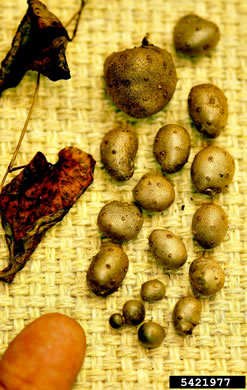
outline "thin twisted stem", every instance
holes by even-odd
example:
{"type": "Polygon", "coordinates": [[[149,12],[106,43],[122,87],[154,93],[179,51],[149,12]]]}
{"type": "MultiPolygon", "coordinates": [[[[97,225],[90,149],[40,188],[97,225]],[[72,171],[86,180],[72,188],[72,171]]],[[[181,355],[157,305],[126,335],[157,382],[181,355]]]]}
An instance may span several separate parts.
{"type": "Polygon", "coordinates": [[[29,121],[37,98],[40,82],[40,73],[38,73],[35,91],[32,100],[31,106],[28,113],[27,117],[20,135],[19,140],[11,160],[1,182],[0,187],[0,193],[1,193],[6,179],[11,170],[13,170],[13,167],[16,160],[17,155],[20,149],[21,144],[25,135],[29,121]]]}

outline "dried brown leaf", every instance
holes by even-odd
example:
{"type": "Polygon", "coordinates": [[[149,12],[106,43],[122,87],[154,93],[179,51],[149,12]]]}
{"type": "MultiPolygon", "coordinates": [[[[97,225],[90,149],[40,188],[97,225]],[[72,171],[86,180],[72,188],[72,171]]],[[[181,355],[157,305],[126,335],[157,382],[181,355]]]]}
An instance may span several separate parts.
{"type": "Polygon", "coordinates": [[[73,205],[93,181],[93,174],[95,162],[92,156],[74,147],[67,147],[59,152],[59,159],[56,164],[49,164],[42,153],[38,152],[27,166],[8,184],[4,187],[0,196],[0,212],[2,219],[2,225],[5,231],[5,236],[10,255],[8,267],[0,272],[0,280],[7,282],[11,282],[18,271],[22,269],[41,240],[46,231],[52,226],[63,219],[73,205]]]}

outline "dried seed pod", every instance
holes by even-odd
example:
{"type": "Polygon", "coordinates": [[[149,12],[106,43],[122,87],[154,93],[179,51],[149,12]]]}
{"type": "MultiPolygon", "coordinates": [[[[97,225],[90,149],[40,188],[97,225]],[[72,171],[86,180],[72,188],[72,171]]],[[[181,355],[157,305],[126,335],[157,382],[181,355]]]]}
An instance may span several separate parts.
{"type": "Polygon", "coordinates": [[[212,196],[225,191],[227,189],[233,178],[235,169],[235,165],[234,161],[232,157],[228,152],[221,148],[214,146],[207,146],[198,152],[194,158],[191,167],[191,175],[192,181],[198,192],[204,193],[212,196]]]}
{"type": "Polygon", "coordinates": [[[192,223],[192,231],[194,236],[196,240],[202,247],[206,249],[213,248],[217,246],[222,242],[225,237],[228,227],[228,220],[226,215],[222,207],[218,205],[211,203],[205,203],[198,209],[197,209],[193,216],[192,223]]]}
{"type": "Polygon", "coordinates": [[[191,263],[189,271],[189,276],[191,284],[195,291],[200,294],[204,296],[208,296],[213,295],[217,292],[223,287],[225,278],[224,272],[219,264],[212,258],[201,257],[196,259],[191,263]]]}

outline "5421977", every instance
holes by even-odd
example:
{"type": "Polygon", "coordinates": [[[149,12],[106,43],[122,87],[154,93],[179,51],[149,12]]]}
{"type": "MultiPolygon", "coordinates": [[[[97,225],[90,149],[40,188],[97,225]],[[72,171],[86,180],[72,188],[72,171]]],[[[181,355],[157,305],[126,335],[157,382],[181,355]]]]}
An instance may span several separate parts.
{"type": "Polygon", "coordinates": [[[194,388],[196,389],[201,388],[206,389],[204,388],[231,389],[246,389],[246,380],[245,376],[172,376],[168,379],[170,379],[170,389],[176,389],[174,388],[181,389],[179,388],[190,389],[194,388]]]}

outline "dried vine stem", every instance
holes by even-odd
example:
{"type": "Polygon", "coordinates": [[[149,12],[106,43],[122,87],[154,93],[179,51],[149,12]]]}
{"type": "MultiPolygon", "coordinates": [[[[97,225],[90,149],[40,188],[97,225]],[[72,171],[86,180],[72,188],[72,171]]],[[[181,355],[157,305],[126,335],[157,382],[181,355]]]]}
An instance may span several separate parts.
{"type": "Polygon", "coordinates": [[[71,38],[69,38],[69,41],[71,41],[73,40],[75,36],[77,31],[80,18],[81,14],[85,4],[85,2],[86,1],[82,0],[81,3],[79,10],[77,11],[65,25],[65,27],[66,29],[68,25],[75,19],[76,19],[75,27],[71,38]]]}
{"type": "MultiPolygon", "coordinates": [[[[17,167],[14,167],[15,162],[22,143],[24,137],[27,129],[28,124],[30,120],[33,109],[37,99],[40,82],[40,73],[38,73],[35,90],[30,108],[25,122],[17,145],[14,153],[6,171],[1,182],[0,187],[0,194],[1,194],[4,184],[9,173],[18,169],[24,168],[26,166],[25,165],[17,167]]],[[[81,3],[79,10],[74,14],[66,24],[65,27],[66,27],[75,19],[77,20],[76,21],[73,33],[71,38],[69,38],[69,42],[73,40],[76,34],[78,27],[81,14],[85,4],[85,0],[82,0],[81,3]]]]}
{"type": "Polygon", "coordinates": [[[31,115],[35,104],[38,93],[39,86],[40,82],[40,73],[38,73],[36,84],[36,86],[31,105],[25,122],[17,145],[14,153],[6,171],[3,177],[2,181],[0,185],[0,194],[2,191],[2,189],[6,179],[8,175],[13,169],[14,164],[18,153],[25,134],[27,129],[28,124],[30,120],[31,115]]]}

